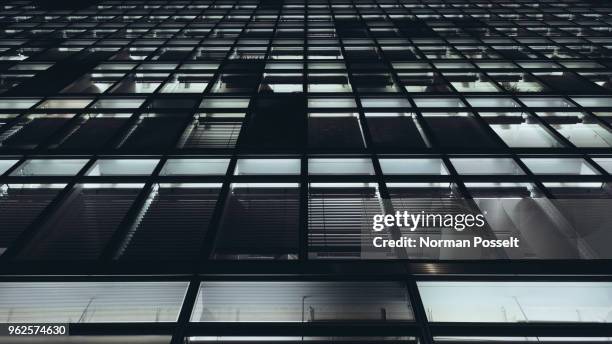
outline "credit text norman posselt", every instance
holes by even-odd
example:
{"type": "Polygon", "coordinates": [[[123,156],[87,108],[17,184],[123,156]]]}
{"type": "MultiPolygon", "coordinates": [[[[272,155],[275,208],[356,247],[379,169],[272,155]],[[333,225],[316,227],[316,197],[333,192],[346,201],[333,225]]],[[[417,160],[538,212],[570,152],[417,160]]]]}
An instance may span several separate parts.
{"type": "Polygon", "coordinates": [[[372,242],[374,247],[379,248],[389,247],[392,248],[396,247],[405,248],[414,248],[418,247],[425,248],[480,248],[515,248],[519,247],[519,239],[515,237],[510,237],[506,239],[486,239],[477,235],[471,239],[433,239],[427,235],[419,238],[403,237],[397,240],[389,239],[385,239],[381,237],[375,237],[372,242]]]}

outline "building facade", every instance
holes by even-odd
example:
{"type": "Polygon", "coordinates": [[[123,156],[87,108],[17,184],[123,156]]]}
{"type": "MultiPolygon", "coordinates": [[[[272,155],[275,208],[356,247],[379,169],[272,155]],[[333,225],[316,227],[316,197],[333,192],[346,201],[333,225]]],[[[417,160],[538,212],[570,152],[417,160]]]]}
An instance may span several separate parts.
{"type": "Polygon", "coordinates": [[[612,2],[589,0],[94,0],[80,1],[6,0],[0,4],[0,324],[67,324],[71,336],[28,337],[0,336],[0,343],[231,343],[278,342],[432,344],[437,343],[612,342],[612,188],[612,2]],[[447,216],[452,222],[424,223],[402,214],[447,216]],[[412,239],[416,246],[392,247],[412,239]]]}

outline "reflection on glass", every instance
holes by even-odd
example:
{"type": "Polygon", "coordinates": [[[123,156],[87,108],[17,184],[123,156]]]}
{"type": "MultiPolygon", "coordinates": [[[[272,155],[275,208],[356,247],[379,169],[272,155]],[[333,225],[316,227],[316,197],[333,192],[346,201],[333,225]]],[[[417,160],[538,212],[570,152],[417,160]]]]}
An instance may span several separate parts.
{"type": "Polygon", "coordinates": [[[534,174],[557,174],[580,175],[592,175],[599,174],[592,166],[583,159],[579,158],[546,158],[541,157],[537,158],[525,158],[521,159],[534,174]]]}
{"type": "Polygon", "coordinates": [[[584,322],[607,323],[612,322],[612,283],[608,282],[459,282],[437,281],[422,281],[417,282],[428,320],[432,322],[477,322],[496,323],[555,322],[580,323],[584,322]]]}
{"type": "Polygon", "coordinates": [[[524,173],[512,158],[452,158],[451,161],[453,165],[459,174],[468,175],[523,175],[524,173]]]}
{"type": "Polygon", "coordinates": [[[182,302],[187,289],[188,282],[2,282],[0,286],[0,319],[5,323],[87,323],[124,322],[171,322],[177,320],[182,302]]]}
{"type": "Polygon", "coordinates": [[[83,159],[31,159],[33,160],[28,160],[15,169],[11,174],[13,176],[75,176],[87,162],[89,160],[83,159]]]}
{"type": "Polygon", "coordinates": [[[325,282],[303,281],[281,281],[277,282],[261,281],[252,282],[244,281],[221,281],[217,282],[203,282],[190,320],[196,322],[318,322],[352,320],[366,320],[375,321],[398,320],[409,321],[414,319],[406,287],[403,283],[395,282],[325,282]]]}

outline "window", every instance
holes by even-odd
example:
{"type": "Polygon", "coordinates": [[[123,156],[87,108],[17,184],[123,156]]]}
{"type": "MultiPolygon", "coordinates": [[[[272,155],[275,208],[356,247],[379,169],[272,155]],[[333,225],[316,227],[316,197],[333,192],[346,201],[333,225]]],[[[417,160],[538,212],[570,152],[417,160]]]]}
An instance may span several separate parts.
{"type": "Polygon", "coordinates": [[[2,282],[0,286],[0,317],[10,323],[85,323],[128,322],[172,322],[177,320],[182,302],[187,289],[187,282],[2,282]],[[32,302],[34,296],[39,300],[32,302]]]}
{"type": "Polygon", "coordinates": [[[310,113],[308,120],[308,146],[317,149],[356,149],[364,147],[364,141],[361,129],[359,118],[357,113],[342,114],[328,113],[310,113]]]}
{"type": "Polygon", "coordinates": [[[94,165],[87,171],[87,176],[105,176],[128,175],[147,175],[151,174],[158,163],[158,160],[148,159],[102,159],[96,161],[94,165]]]}
{"type": "Polygon", "coordinates": [[[248,99],[238,98],[240,99],[224,98],[205,98],[200,105],[200,108],[238,108],[243,109],[248,107],[249,101],[248,99]]]}
{"type": "Polygon", "coordinates": [[[573,105],[566,100],[562,98],[520,98],[521,102],[523,102],[526,106],[534,108],[562,108],[573,107],[573,105]]]}
{"type": "Polygon", "coordinates": [[[124,239],[121,250],[118,255],[120,260],[135,261],[170,261],[196,259],[200,254],[205,236],[215,207],[221,184],[185,183],[162,183],[155,186],[145,205],[140,211],[137,222],[132,225],[129,235],[124,239]]]}
{"type": "Polygon", "coordinates": [[[350,98],[336,98],[338,99],[330,98],[310,98],[308,101],[308,107],[311,108],[356,108],[356,104],[354,100],[350,98]]]}
{"type": "Polygon", "coordinates": [[[348,174],[367,175],[373,175],[374,173],[372,163],[370,159],[357,159],[359,158],[349,159],[314,158],[313,158],[308,160],[308,170],[310,175],[344,175],[348,174]]]}
{"type": "Polygon", "coordinates": [[[560,134],[577,147],[610,147],[612,144],[612,132],[605,127],[595,121],[592,117],[580,112],[539,112],[538,114],[560,134]]]}
{"type": "MultiPolygon", "coordinates": [[[[309,187],[308,206],[308,243],[309,255],[310,259],[340,258],[344,259],[351,258],[362,258],[363,245],[370,243],[374,234],[372,230],[372,217],[376,214],[382,214],[382,204],[377,185],[372,183],[311,183],[309,187]]],[[[388,252],[381,250],[379,253],[385,256],[388,252]]]]}
{"type": "Polygon", "coordinates": [[[219,259],[263,259],[284,260],[296,258],[298,249],[299,205],[299,189],[297,183],[234,183],[231,187],[215,245],[214,258],[219,259]]]}
{"type": "Polygon", "coordinates": [[[557,174],[580,175],[590,175],[599,174],[593,167],[588,164],[585,160],[577,158],[545,158],[541,157],[539,158],[525,158],[521,159],[527,166],[530,170],[536,174],[557,174]]]}
{"type": "Polygon", "coordinates": [[[80,159],[33,159],[31,160],[27,160],[11,173],[12,176],[74,176],[84,167],[88,160],[80,159]]]}
{"type": "Polygon", "coordinates": [[[55,197],[59,191],[66,186],[63,184],[0,184],[0,216],[2,219],[3,229],[0,233],[0,255],[2,255],[13,243],[18,237],[40,214],[55,197]]]}
{"type": "Polygon", "coordinates": [[[162,151],[175,145],[179,137],[181,132],[187,124],[188,113],[176,113],[152,113],[141,115],[138,121],[130,129],[127,136],[120,145],[122,149],[126,150],[139,151],[146,150],[147,152],[154,151],[162,151]]]}
{"type": "Polygon", "coordinates": [[[400,148],[407,149],[428,148],[430,145],[424,134],[423,130],[418,122],[415,114],[407,113],[379,113],[369,112],[365,114],[372,141],[377,149],[395,149],[400,148]]]}
{"type": "Polygon", "coordinates": [[[178,147],[186,149],[209,148],[215,148],[230,149],[235,147],[242,128],[242,123],[231,117],[225,117],[224,120],[215,120],[209,119],[205,116],[198,116],[191,123],[184,132],[178,143],[178,147]]]}
{"type": "Polygon", "coordinates": [[[20,117],[18,121],[11,126],[7,131],[0,135],[1,145],[7,147],[17,149],[33,149],[45,142],[53,135],[59,131],[69,122],[72,115],[29,115],[24,117],[20,117]]]}
{"type": "Polygon", "coordinates": [[[159,174],[163,176],[177,176],[200,175],[225,175],[227,169],[229,164],[229,159],[215,159],[211,158],[201,159],[186,159],[173,158],[168,160],[159,174]]]}
{"type": "Polygon", "coordinates": [[[526,92],[540,92],[545,91],[548,89],[533,77],[528,74],[514,73],[489,73],[492,79],[499,83],[501,87],[502,87],[507,91],[515,93],[526,92]]]}
{"type": "Polygon", "coordinates": [[[27,260],[94,260],[98,258],[119,226],[144,184],[91,184],[77,184],[69,197],[63,203],[41,227],[36,236],[20,254],[20,259],[27,260]]]}
{"type": "Polygon", "coordinates": [[[480,115],[503,141],[507,145],[512,148],[561,148],[565,146],[536,120],[526,113],[516,112],[481,112],[480,115]]]}
{"type": "Polygon", "coordinates": [[[612,98],[597,98],[577,97],[572,97],[572,99],[580,105],[584,107],[611,107],[612,105],[612,98]]]}
{"type": "Polygon", "coordinates": [[[94,103],[93,108],[108,109],[135,109],[140,107],[144,103],[144,99],[129,99],[107,98],[103,98],[94,103]]]}
{"type": "Polygon", "coordinates": [[[80,109],[85,107],[92,102],[92,99],[49,99],[44,102],[37,107],[43,109],[80,109]]]}
{"type": "Polygon", "coordinates": [[[498,87],[485,76],[483,74],[475,73],[450,73],[446,72],[442,74],[452,85],[458,92],[499,92],[498,87]]]}
{"type": "Polygon", "coordinates": [[[494,323],[557,322],[576,323],[583,322],[606,323],[612,321],[608,314],[612,305],[608,296],[612,288],[612,284],[605,282],[451,282],[443,281],[429,282],[421,281],[417,283],[424,305],[428,320],[432,322],[481,322],[494,323]]]}
{"type": "Polygon", "coordinates": [[[36,104],[37,102],[38,104],[39,99],[27,99],[23,98],[25,99],[4,99],[0,100],[0,108],[3,109],[26,109],[30,108],[36,104]]]}
{"type": "Polygon", "coordinates": [[[383,158],[379,159],[383,174],[394,175],[447,175],[448,173],[441,159],[417,158],[383,158]]]}
{"type": "Polygon", "coordinates": [[[19,161],[17,160],[9,160],[3,159],[1,160],[0,161],[0,175],[4,174],[7,171],[16,163],[19,161]]]}
{"type": "Polygon", "coordinates": [[[191,316],[191,321],[202,322],[308,322],[354,320],[384,321],[389,320],[412,321],[413,316],[405,285],[397,282],[317,282],[313,281],[277,282],[242,282],[221,281],[217,282],[202,282],[195,308],[191,316]]]}
{"type": "Polygon", "coordinates": [[[412,107],[410,103],[407,99],[401,98],[362,98],[361,101],[363,107],[366,108],[407,108],[412,107]]]}
{"type": "Polygon", "coordinates": [[[479,107],[488,108],[509,108],[518,107],[518,104],[513,100],[509,98],[492,97],[482,98],[468,97],[467,100],[470,105],[477,108],[479,107]]]}
{"type": "Polygon", "coordinates": [[[461,107],[465,106],[462,101],[458,98],[415,98],[414,100],[417,106],[417,107],[426,108],[437,107],[442,108],[461,107]]]}
{"type": "Polygon", "coordinates": [[[442,76],[438,73],[431,72],[423,73],[413,73],[399,73],[400,80],[405,89],[409,92],[450,92],[450,89],[447,83],[442,76]]]}
{"type": "Polygon", "coordinates": [[[473,114],[464,112],[454,113],[423,113],[425,120],[429,126],[440,146],[447,149],[456,150],[473,148],[493,148],[499,146],[497,138],[489,132],[485,126],[483,126],[473,114]]]}
{"type": "Polygon", "coordinates": [[[165,93],[203,93],[208,85],[209,82],[213,74],[178,74],[173,76],[171,81],[166,82],[162,88],[161,88],[160,92],[165,93]]]}
{"type": "Polygon", "coordinates": [[[480,157],[478,158],[451,158],[451,162],[459,174],[470,175],[523,175],[524,173],[512,158],[484,158],[480,157]]]}
{"type": "Polygon", "coordinates": [[[605,158],[601,157],[603,158],[594,158],[593,160],[599,165],[608,173],[612,174],[612,158],[605,158]]]}
{"type": "Polygon", "coordinates": [[[300,173],[300,159],[239,159],[236,166],[235,175],[268,175],[272,174],[289,175],[296,175],[300,173]]]}
{"type": "Polygon", "coordinates": [[[128,121],[130,114],[89,114],[84,116],[82,120],[76,127],[72,128],[69,134],[53,144],[53,147],[65,150],[81,151],[87,149],[100,149],[108,145],[128,121]]]}

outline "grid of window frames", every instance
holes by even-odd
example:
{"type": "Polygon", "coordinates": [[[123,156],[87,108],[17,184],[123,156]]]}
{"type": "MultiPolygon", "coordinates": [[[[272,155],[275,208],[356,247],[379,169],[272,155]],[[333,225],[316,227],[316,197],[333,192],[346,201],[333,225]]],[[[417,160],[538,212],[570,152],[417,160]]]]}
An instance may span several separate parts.
{"type": "Polygon", "coordinates": [[[69,322],[73,336],[60,342],[182,343],[279,341],[428,343],[612,342],[609,265],[609,227],[579,221],[575,202],[590,203],[589,217],[607,214],[612,196],[612,5],[602,0],[151,0],[60,2],[7,0],[0,5],[0,285],[0,322],[69,322]],[[485,213],[498,199],[514,206],[489,224],[496,237],[518,236],[531,244],[518,252],[486,251],[467,256],[441,250],[405,252],[400,261],[383,252],[372,260],[359,248],[375,213],[432,208],[458,211],[448,200],[466,200],[485,213]],[[62,278],[33,277],[40,274],[74,275],[62,278]],[[521,221],[527,208],[534,220],[521,221]],[[547,250],[553,239],[560,252],[547,250]]]}

